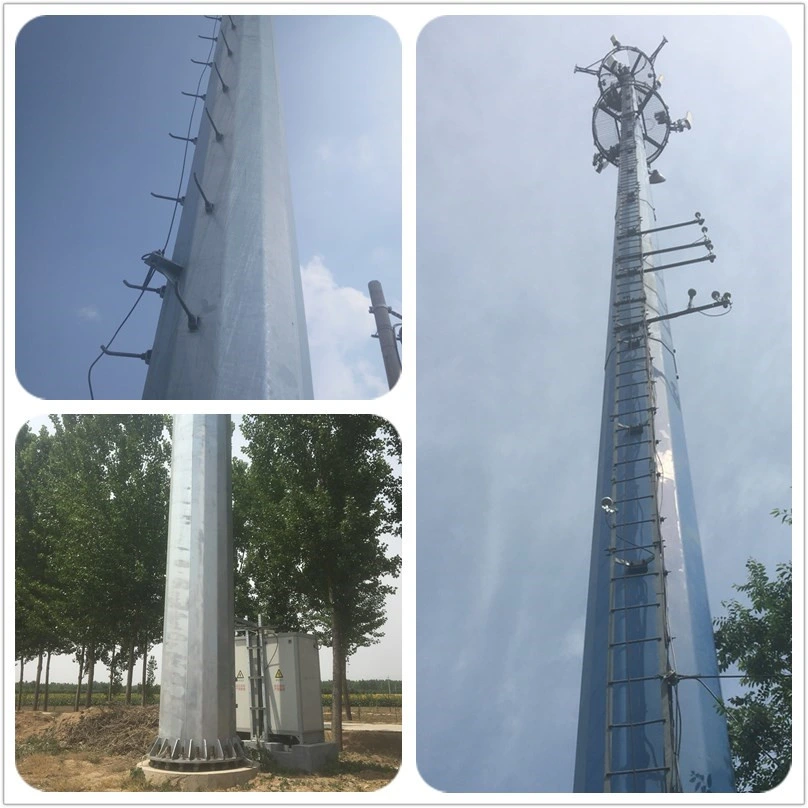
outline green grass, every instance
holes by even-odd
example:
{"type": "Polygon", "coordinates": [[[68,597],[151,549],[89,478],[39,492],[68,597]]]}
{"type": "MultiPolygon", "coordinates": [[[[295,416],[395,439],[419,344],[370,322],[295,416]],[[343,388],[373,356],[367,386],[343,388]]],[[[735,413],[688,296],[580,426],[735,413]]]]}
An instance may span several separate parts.
{"type": "Polygon", "coordinates": [[[19,760],[33,754],[57,754],[63,750],[58,742],[53,738],[48,736],[31,736],[24,743],[16,745],[15,750],[15,759],[19,760]]]}

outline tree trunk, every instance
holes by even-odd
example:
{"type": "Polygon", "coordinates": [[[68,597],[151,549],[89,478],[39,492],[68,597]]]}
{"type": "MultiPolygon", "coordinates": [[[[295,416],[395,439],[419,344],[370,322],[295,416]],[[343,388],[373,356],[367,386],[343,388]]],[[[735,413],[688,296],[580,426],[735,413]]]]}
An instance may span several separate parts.
{"type": "Polygon", "coordinates": [[[134,640],[130,640],[128,648],[127,669],[127,680],[125,701],[127,705],[131,704],[132,687],[134,664],[134,640]]]}
{"type": "Polygon", "coordinates": [[[347,659],[343,656],[342,661],[343,691],[344,704],[346,720],[351,721],[353,720],[352,716],[349,691],[349,685],[347,677],[347,659]]]}
{"type": "Polygon", "coordinates": [[[332,612],[332,678],[333,682],[332,691],[331,729],[332,740],[336,746],[338,752],[342,751],[342,697],[343,687],[342,664],[342,647],[341,628],[336,614],[332,612]]]}
{"type": "Polygon", "coordinates": [[[146,687],[147,677],[148,649],[149,649],[147,640],[143,647],[143,663],[142,668],[141,691],[141,702],[143,707],[145,707],[147,703],[146,687]]]}
{"type": "Polygon", "coordinates": [[[85,707],[88,708],[92,706],[92,694],[94,681],[95,649],[94,647],[89,647],[87,653],[87,690],[85,702],[85,707]]]}
{"type": "Polygon", "coordinates": [[[19,685],[19,693],[18,698],[17,711],[21,711],[22,707],[23,691],[23,678],[24,664],[25,660],[23,656],[20,659],[21,667],[19,685]]]}
{"type": "Polygon", "coordinates": [[[76,691],[74,707],[74,711],[79,711],[80,701],[81,684],[83,676],[85,655],[85,647],[82,647],[79,656],[79,669],[77,689],[76,691]]]}
{"type": "Polygon", "coordinates": [[[34,711],[38,710],[39,705],[41,677],[43,660],[43,653],[41,650],[38,656],[37,672],[36,673],[33,709],[34,711]]]}
{"type": "Polygon", "coordinates": [[[47,713],[48,709],[49,683],[49,674],[51,658],[51,651],[48,651],[45,672],[44,696],[43,703],[43,711],[47,713]]]}
{"type": "Polygon", "coordinates": [[[115,653],[117,645],[113,645],[111,653],[109,671],[109,678],[107,698],[108,705],[112,702],[114,676],[116,660],[115,653]]]}

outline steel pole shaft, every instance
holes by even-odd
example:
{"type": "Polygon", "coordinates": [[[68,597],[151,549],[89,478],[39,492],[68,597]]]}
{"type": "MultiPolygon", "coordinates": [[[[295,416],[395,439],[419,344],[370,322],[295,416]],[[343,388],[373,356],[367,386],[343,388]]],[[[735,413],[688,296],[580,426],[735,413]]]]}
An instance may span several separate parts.
{"type": "Polygon", "coordinates": [[[244,751],[236,732],[234,674],[234,559],[232,534],[230,417],[226,415],[174,415],[160,703],[159,736],[149,752],[152,766],[184,770],[227,768],[243,765],[244,751]]]}
{"type": "Polygon", "coordinates": [[[189,330],[187,317],[173,289],[167,290],[159,319],[143,399],[313,399],[310,361],[273,40],[271,16],[236,16],[236,29],[226,35],[231,54],[220,37],[213,57],[196,146],[172,259],[183,270],[176,287],[189,310],[199,318],[198,327],[189,330]],[[225,93],[219,72],[228,88],[225,93]]]}
{"type": "MultiPolygon", "coordinates": [[[[695,682],[680,683],[668,673],[688,674],[691,669],[710,677],[718,674],[685,438],[663,273],[654,264],[656,217],[652,202],[643,122],[636,81],[621,73],[619,84],[621,102],[618,179],[601,431],[585,636],[574,791],[583,792],[620,792],[733,791],[733,779],[726,723],[706,689],[695,682]],[[611,512],[602,503],[615,503],[611,512]]],[[[717,682],[709,687],[720,695],[717,682]]]]}

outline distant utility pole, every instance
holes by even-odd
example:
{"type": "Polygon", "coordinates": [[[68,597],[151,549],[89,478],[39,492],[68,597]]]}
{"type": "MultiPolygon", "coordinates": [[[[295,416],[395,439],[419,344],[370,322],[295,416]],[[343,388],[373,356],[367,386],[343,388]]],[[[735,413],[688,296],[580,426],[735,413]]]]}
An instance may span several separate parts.
{"type": "Polygon", "coordinates": [[[399,379],[401,372],[401,359],[396,342],[401,342],[401,325],[394,326],[389,318],[391,314],[401,320],[401,315],[395,312],[386,303],[380,281],[372,280],[368,285],[371,302],[369,313],[373,314],[376,322],[377,332],[373,337],[378,338],[380,346],[389,389],[392,389],[399,379]],[[399,334],[395,332],[395,327],[399,327],[399,334]]]}
{"type": "MultiPolygon", "coordinates": [[[[231,424],[229,415],[175,415],[173,419],[170,501],[158,736],[149,753],[149,765],[154,770],[193,774],[232,771],[246,766],[244,749],[236,731],[234,675],[235,663],[234,617],[234,561],[231,494],[231,424]]],[[[214,788],[213,777],[207,787],[214,788]]]]}
{"type": "Polygon", "coordinates": [[[309,352],[273,43],[270,16],[224,16],[220,20],[206,93],[199,96],[204,108],[197,138],[191,138],[195,151],[173,255],[170,260],[156,251],[143,256],[148,266],[165,275],[167,283],[153,348],[143,356],[149,364],[143,399],[309,399],[313,397],[309,352]]]}
{"type": "Polygon", "coordinates": [[[651,199],[651,185],[665,181],[658,171],[647,168],[663,151],[671,131],[690,129],[690,116],[673,122],[660,95],[654,62],[665,41],[649,56],[612,38],[614,48],[602,60],[575,70],[597,76],[599,96],[592,116],[596,150],[593,165],[599,174],[608,163],[619,167],[601,431],[574,787],[577,792],[732,792],[734,787],[726,720],[716,708],[721,694],[679,395],[670,319],[716,307],[730,309],[730,295],[713,292],[711,304],[692,306],[695,290],[690,290],[686,310],[668,313],[662,271],[715,258],[706,231],[683,244],[658,248],[655,239],[659,233],[678,234],[681,227],[700,227],[704,221],[699,213],[686,222],[659,226],[651,199]],[[680,250],[690,250],[681,261],[668,257],[680,250]]]}

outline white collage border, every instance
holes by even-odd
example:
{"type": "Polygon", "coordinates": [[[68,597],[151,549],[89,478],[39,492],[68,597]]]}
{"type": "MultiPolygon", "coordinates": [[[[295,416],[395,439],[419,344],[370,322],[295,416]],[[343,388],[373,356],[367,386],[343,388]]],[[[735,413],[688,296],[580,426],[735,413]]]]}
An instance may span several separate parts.
{"type": "MultiPolygon", "coordinates": [[[[416,768],[416,627],[415,623],[416,547],[415,523],[416,350],[409,349],[399,384],[390,393],[371,401],[262,401],[253,406],[244,401],[177,402],[165,410],[145,401],[44,401],[23,390],[15,375],[14,188],[14,68],[16,35],[31,18],[44,14],[213,14],[225,6],[233,13],[262,13],[278,15],[373,15],[386,19],[398,32],[402,47],[402,309],[407,313],[409,345],[417,345],[415,200],[416,136],[416,47],[418,35],[427,22],[444,15],[653,15],[762,14],[776,19],[791,36],[793,47],[792,87],[793,225],[793,481],[798,503],[794,510],[797,619],[794,632],[795,678],[804,684],[804,620],[802,591],[804,556],[801,504],[804,500],[804,145],[804,6],[800,3],[721,4],[605,3],[572,4],[508,3],[344,3],[337,1],[316,3],[127,4],[65,3],[4,5],[4,376],[4,668],[4,714],[3,801],[7,804],[145,804],[139,793],[40,792],[26,785],[17,774],[14,759],[14,641],[13,630],[14,596],[14,466],[13,449],[16,433],[29,418],[54,413],[138,413],[169,412],[372,413],[386,418],[397,428],[402,438],[404,515],[401,575],[404,691],[402,767],[396,778],[380,791],[361,793],[253,793],[165,794],[147,801],[160,804],[366,804],[648,804],[656,801],[645,795],[523,794],[446,794],[433,789],[422,780],[416,768]]],[[[794,769],[784,785],[766,795],[667,795],[666,804],[801,804],[804,800],[804,688],[796,687],[794,694],[794,769]]]]}

